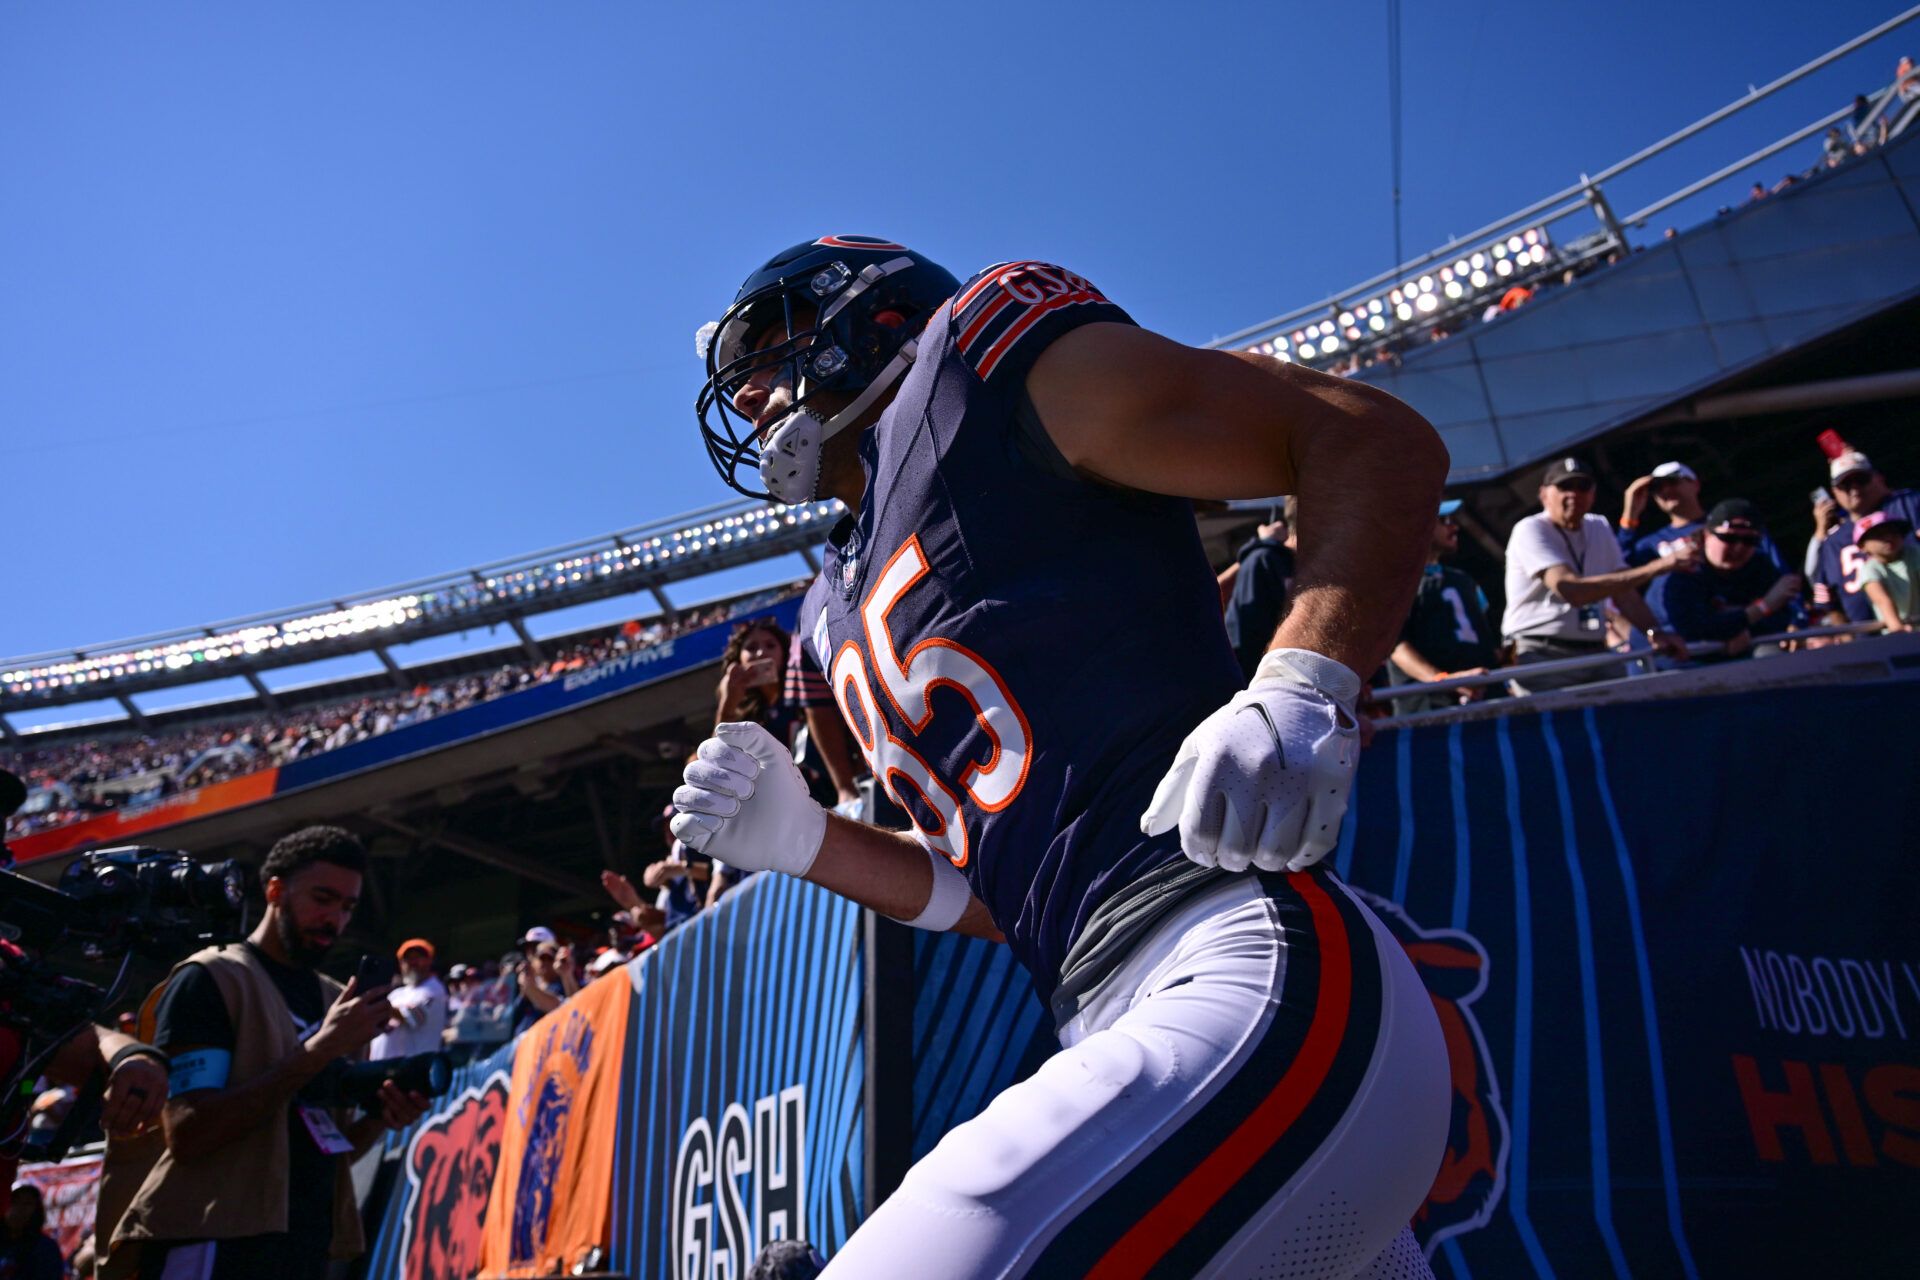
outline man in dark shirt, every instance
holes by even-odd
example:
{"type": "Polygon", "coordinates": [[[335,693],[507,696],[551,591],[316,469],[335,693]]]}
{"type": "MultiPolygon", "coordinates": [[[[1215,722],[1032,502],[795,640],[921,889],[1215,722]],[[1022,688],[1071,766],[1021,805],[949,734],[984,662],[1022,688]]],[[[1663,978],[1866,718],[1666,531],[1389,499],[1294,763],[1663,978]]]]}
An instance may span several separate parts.
{"type": "MultiPolygon", "coordinates": [[[[1454,676],[1483,674],[1496,664],[1498,631],[1488,620],[1485,593],[1466,572],[1439,562],[1458,550],[1459,530],[1454,518],[1462,504],[1458,499],[1441,502],[1434,529],[1429,560],[1399,641],[1389,658],[1388,673],[1391,684],[1426,683],[1454,676]]],[[[1437,710],[1477,700],[1486,694],[1483,686],[1430,694],[1408,695],[1391,700],[1396,713],[1437,710]]]]}
{"type": "Polygon", "coordinates": [[[1707,516],[1703,534],[1703,560],[1698,571],[1664,574],[1649,591],[1648,603],[1664,626],[1691,642],[1726,641],[1728,658],[1750,652],[1756,639],[1785,632],[1791,620],[1788,607],[1798,594],[1800,579],[1786,573],[1760,552],[1766,533],[1757,508],[1743,499],[1729,499],[1718,504],[1707,516]]]}
{"type": "Polygon", "coordinates": [[[1292,530],[1294,499],[1288,498],[1284,513],[1277,508],[1237,552],[1234,578],[1225,608],[1225,624],[1230,642],[1244,677],[1250,681],[1285,611],[1290,581],[1296,572],[1292,530]]]}
{"type": "Polygon", "coordinates": [[[311,827],[278,841],[261,868],[268,904],[261,922],[242,946],[271,980],[304,1047],[263,1074],[244,1081],[229,1078],[238,1036],[218,981],[204,963],[186,963],[172,975],[156,1009],[156,1045],[170,1056],[169,1097],[163,1116],[168,1147],[177,1160],[205,1165],[229,1144],[268,1123],[285,1123],[290,1134],[286,1231],[202,1241],[157,1241],[141,1255],[141,1277],[191,1273],[212,1280],[260,1276],[317,1277],[325,1274],[334,1227],[336,1169],[341,1155],[366,1149],[383,1128],[402,1128],[423,1114],[427,1099],[400,1092],[390,1081],[381,1092],[381,1107],[341,1132],[323,1107],[301,1102],[301,1093],[332,1061],[357,1055],[394,1018],[383,988],[361,993],[350,983],[331,1004],[316,969],[343,931],[357,904],[366,853],[357,840],[339,827],[311,827]]]}

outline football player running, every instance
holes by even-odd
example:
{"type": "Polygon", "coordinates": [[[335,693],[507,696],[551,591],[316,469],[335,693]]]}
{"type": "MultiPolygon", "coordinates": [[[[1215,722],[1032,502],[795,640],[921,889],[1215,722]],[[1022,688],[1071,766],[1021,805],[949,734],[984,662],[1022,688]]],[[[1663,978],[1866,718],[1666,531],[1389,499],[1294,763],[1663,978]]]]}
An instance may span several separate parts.
{"type": "Polygon", "coordinates": [[[797,875],[915,927],[1005,938],[1052,1010],[1062,1051],[941,1141],[854,1234],[828,1268],[830,1277],[1428,1276],[1408,1225],[1439,1167],[1450,1111],[1445,1046],[1426,991],[1387,929],[1319,862],[1335,844],[1356,762],[1358,673],[1375,671],[1394,643],[1422,570],[1448,456],[1429,424],[1371,387],[1253,355],[1193,349],[1147,332],[1079,275],[1041,262],[999,263],[963,284],[924,256],[870,237],[828,236],[784,251],[750,276],[719,322],[701,330],[708,375],[697,406],[706,447],[725,481],[743,493],[794,503],[832,495],[847,505],[799,624],[876,776],[914,820],[907,834],[851,823],[815,804],[786,750],[755,724],[720,724],[675,791],[674,835],[727,864],[797,875]],[[1265,497],[1297,493],[1303,515],[1294,602],[1248,688],[1229,648],[1189,500],[1265,497]]]}

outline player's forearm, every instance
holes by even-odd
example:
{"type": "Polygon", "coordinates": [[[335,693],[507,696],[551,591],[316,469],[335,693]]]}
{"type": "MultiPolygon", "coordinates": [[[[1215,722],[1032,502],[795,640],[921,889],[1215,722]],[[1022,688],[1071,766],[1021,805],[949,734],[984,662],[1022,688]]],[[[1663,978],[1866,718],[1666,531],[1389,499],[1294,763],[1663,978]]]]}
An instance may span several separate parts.
{"type": "MultiPolygon", "coordinates": [[[[890,918],[902,921],[913,920],[927,907],[934,888],[932,867],[926,849],[911,837],[829,814],[819,853],[805,879],[890,918]]],[[[998,940],[1001,936],[988,917],[984,905],[973,899],[951,931],[998,940]]]]}
{"type": "Polygon", "coordinates": [[[1433,429],[1417,413],[1403,409],[1366,416],[1362,429],[1333,429],[1360,424],[1324,424],[1290,433],[1300,512],[1299,551],[1293,602],[1270,647],[1308,649],[1330,656],[1364,677],[1377,669],[1396,642],[1427,559],[1433,522],[1448,467],[1447,453],[1433,429]]]}

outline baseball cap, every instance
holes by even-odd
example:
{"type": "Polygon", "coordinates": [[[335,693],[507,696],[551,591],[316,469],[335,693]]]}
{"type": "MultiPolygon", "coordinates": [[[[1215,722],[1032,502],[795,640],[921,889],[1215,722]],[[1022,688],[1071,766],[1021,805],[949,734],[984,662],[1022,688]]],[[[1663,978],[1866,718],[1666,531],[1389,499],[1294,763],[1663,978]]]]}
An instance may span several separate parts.
{"type": "Polygon", "coordinates": [[[1459,499],[1446,499],[1439,504],[1438,513],[1440,517],[1451,516],[1461,509],[1463,501],[1459,499]]]}
{"type": "Polygon", "coordinates": [[[457,963],[450,968],[448,976],[454,980],[459,980],[472,975],[474,971],[471,967],[463,963],[457,963]]]}
{"type": "Polygon", "coordinates": [[[1867,534],[1877,529],[1892,534],[1906,534],[1912,532],[1913,526],[1910,522],[1884,510],[1875,512],[1859,518],[1855,524],[1852,540],[1855,545],[1859,545],[1867,534]]]}
{"type": "Polygon", "coordinates": [[[409,951],[419,949],[425,951],[430,961],[435,957],[435,950],[432,944],[424,938],[409,938],[401,943],[395,952],[396,957],[403,956],[409,951]]]}
{"type": "Polygon", "coordinates": [[[588,973],[597,975],[625,963],[628,957],[621,952],[610,948],[603,948],[587,966],[588,973]]]}
{"type": "Polygon", "coordinates": [[[534,926],[526,931],[519,941],[522,946],[530,944],[554,944],[557,940],[552,930],[544,926],[534,926]]]}
{"type": "Polygon", "coordinates": [[[1580,477],[1591,480],[1595,477],[1580,458],[1569,456],[1555,461],[1547,469],[1542,480],[1543,485],[1552,485],[1569,478],[1580,477]]]}
{"type": "Polygon", "coordinates": [[[1830,482],[1837,482],[1844,476],[1858,472],[1875,470],[1873,465],[1865,454],[1853,449],[1849,449],[1831,458],[1830,467],[1830,482]]]}
{"type": "Polygon", "coordinates": [[[1651,473],[1651,478],[1656,481],[1672,477],[1679,477],[1698,481],[1698,475],[1689,467],[1680,461],[1667,461],[1656,466],[1651,473]]]}
{"type": "Polygon", "coordinates": [[[1752,534],[1762,534],[1766,527],[1757,507],[1749,501],[1737,498],[1722,500],[1707,515],[1704,527],[1717,534],[1737,533],[1752,534]]]}

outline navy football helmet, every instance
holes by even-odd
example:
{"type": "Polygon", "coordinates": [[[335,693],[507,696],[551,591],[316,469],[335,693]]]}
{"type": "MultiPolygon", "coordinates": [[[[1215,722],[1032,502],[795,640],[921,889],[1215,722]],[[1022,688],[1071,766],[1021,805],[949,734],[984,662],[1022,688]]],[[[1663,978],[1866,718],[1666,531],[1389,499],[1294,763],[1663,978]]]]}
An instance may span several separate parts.
{"type": "Polygon", "coordinates": [[[935,310],[958,290],[959,282],[947,270],[898,244],[870,237],[827,236],[786,249],[750,275],[721,319],[701,328],[698,341],[708,374],[695,408],[708,453],[723,481],[741,494],[792,503],[816,498],[821,444],[850,424],[902,376],[912,358],[914,342],[935,310]],[[775,384],[791,388],[792,410],[760,440],[751,418],[738,410],[734,399],[754,376],[771,371],[775,384]],[[808,408],[808,401],[821,391],[854,395],[853,402],[833,414],[808,408]],[[774,325],[783,325],[787,337],[758,351],[756,346],[774,325]],[[741,478],[742,468],[764,488],[741,478]]]}

